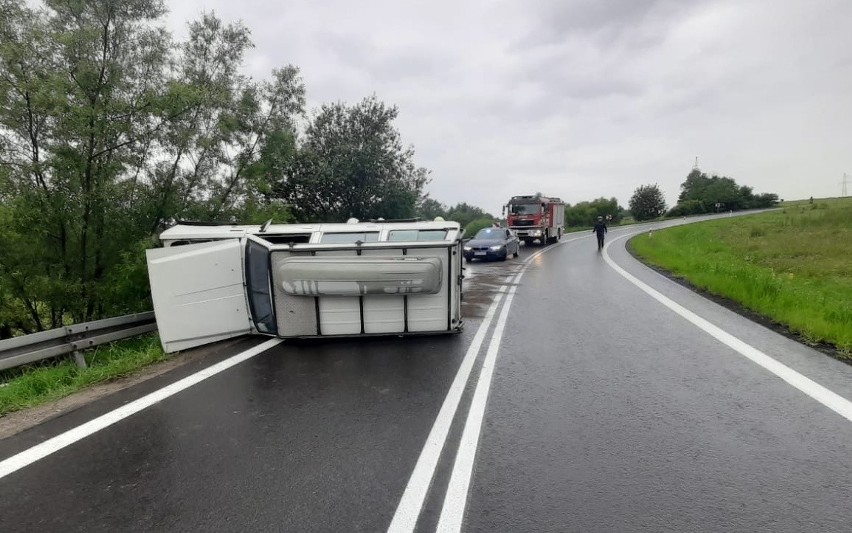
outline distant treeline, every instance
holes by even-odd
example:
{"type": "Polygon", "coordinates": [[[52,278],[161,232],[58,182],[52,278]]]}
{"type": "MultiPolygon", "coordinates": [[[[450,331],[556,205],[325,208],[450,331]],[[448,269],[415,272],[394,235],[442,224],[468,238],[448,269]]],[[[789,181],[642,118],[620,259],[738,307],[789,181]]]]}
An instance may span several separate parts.
{"type": "Polygon", "coordinates": [[[629,202],[629,211],[620,206],[615,198],[608,199],[602,198],[566,206],[565,223],[566,227],[591,227],[599,216],[606,218],[610,216],[611,223],[618,224],[625,216],[630,215],[637,221],[650,220],[663,216],[673,217],[727,211],[766,208],[776,206],[779,201],[778,195],[773,193],[754,194],[751,187],[737,185],[734,179],[728,177],[708,176],[697,169],[693,169],[682,184],[677,205],[668,210],[663,193],[657,184],[642,185],[635,190],[629,202]]]}

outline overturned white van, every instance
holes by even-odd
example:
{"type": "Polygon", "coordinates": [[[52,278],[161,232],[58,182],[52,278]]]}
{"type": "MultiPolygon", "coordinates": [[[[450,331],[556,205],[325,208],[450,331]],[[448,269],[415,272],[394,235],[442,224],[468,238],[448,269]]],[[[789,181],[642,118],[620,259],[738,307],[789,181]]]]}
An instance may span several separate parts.
{"type": "Polygon", "coordinates": [[[249,333],[291,338],[341,336],[454,333],[461,331],[462,247],[459,223],[438,220],[431,222],[351,222],[344,224],[266,224],[259,226],[178,224],[159,235],[164,247],[146,251],[153,302],[161,341],[165,352],[173,352],[249,333]]]}

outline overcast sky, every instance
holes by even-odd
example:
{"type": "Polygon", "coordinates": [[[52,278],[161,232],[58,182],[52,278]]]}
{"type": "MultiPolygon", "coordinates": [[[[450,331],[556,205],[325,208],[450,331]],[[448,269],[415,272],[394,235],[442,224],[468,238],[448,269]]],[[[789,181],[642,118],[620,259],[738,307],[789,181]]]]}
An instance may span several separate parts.
{"type": "Polygon", "coordinates": [[[488,1],[208,0],[167,1],[171,9],[170,24],[177,37],[185,35],[185,22],[207,9],[230,21],[240,20],[251,29],[255,45],[246,62],[247,74],[262,80],[273,68],[290,63],[299,67],[306,84],[309,110],[331,101],[355,102],[371,94],[401,110],[397,124],[404,141],[414,145],[416,163],[431,170],[430,196],[446,204],[470,202],[496,214],[511,195],[540,192],[574,202],[614,196],[624,208],[637,185],[658,183],[671,206],[697,155],[701,171],[729,176],[759,192],[774,192],[786,199],[840,196],[844,170],[852,177],[852,0],[671,1],[639,0],[488,1]]]}

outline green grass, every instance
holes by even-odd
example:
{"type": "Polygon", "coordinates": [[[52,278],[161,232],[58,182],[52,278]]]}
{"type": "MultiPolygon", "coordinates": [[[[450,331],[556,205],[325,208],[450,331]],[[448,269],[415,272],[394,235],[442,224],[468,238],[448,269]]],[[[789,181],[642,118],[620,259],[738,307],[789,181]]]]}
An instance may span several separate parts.
{"type": "Polygon", "coordinates": [[[676,275],[713,294],[733,300],[753,311],[784,325],[810,342],[833,344],[840,352],[841,357],[852,358],[852,198],[785,203],[780,210],[761,214],[697,223],[655,232],[651,238],[644,234],[631,239],[630,246],[643,259],[676,275]]]}
{"type": "Polygon", "coordinates": [[[0,416],[19,410],[61,398],[93,384],[107,381],[126,376],[147,365],[166,359],[159,342],[159,338],[155,334],[117,342],[98,347],[85,353],[88,369],[79,369],[71,358],[65,358],[46,363],[21,367],[0,372],[0,416]]]}

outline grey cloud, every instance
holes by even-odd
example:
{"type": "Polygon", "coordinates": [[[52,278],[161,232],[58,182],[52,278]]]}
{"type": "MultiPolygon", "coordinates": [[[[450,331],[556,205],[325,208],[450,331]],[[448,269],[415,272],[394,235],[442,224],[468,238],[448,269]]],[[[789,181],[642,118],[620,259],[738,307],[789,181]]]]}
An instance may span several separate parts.
{"type": "Polygon", "coordinates": [[[633,49],[657,46],[665,40],[665,30],[710,0],[695,0],[688,2],[672,0],[579,0],[569,2],[557,1],[545,3],[535,14],[535,25],[517,44],[519,49],[531,48],[564,42],[571,37],[587,39],[603,48],[618,43],[633,49]]]}
{"type": "Polygon", "coordinates": [[[329,52],[343,63],[358,68],[376,79],[384,81],[429,77],[434,73],[443,58],[425,49],[419,49],[391,42],[383,43],[374,43],[361,36],[323,31],[316,34],[316,38],[321,48],[329,52]]]}
{"type": "Polygon", "coordinates": [[[434,0],[427,4],[369,0],[362,3],[244,0],[238,4],[221,0],[181,0],[181,14],[214,8],[226,21],[242,17],[257,43],[246,66],[255,78],[266,77],[271,67],[291,63],[301,67],[311,107],[327,101],[355,101],[371,93],[400,109],[398,126],[405,141],[415,144],[417,163],[433,170],[429,193],[445,203],[468,201],[493,211],[510,196],[529,188],[559,194],[573,202],[613,195],[624,205],[637,185],[658,182],[671,202],[697,154],[702,166],[736,178],[738,182],[790,198],[838,194],[843,171],[850,172],[849,156],[852,74],[852,4],[847,0],[801,0],[737,2],[733,0],[560,0],[524,3],[501,0],[480,3],[434,0]]]}

